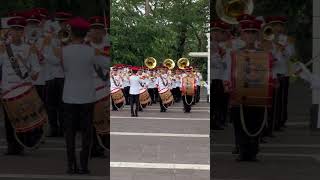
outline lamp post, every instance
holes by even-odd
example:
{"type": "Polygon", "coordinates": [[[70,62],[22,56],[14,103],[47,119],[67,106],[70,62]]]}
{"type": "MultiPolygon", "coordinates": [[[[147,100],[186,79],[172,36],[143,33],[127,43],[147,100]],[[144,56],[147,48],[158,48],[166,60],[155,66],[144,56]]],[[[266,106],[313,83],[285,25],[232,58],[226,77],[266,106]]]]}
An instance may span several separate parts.
{"type": "Polygon", "coordinates": [[[207,38],[207,50],[209,51],[205,52],[190,52],[188,55],[191,57],[198,57],[198,58],[200,57],[207,58],[207,101],[210,102],[210,33],[208,33],[206,34],[207,38]]]}
{"type": "MultiPolygon", "coordinates": [[[[313,57],[317,56],[319,54],[320,50],[320,1],[318,0],[313,0],[313,57]]],[[[311,128],[314,129],[320,129],[320,105],[319,107],[320,101],[320,91],[316,89],[313,89],[312,95],[312,99],[311,118],[311,128]]],[[[313,72],[315,75],[320,77],[320,61],[318,60],[313,63],[313,72]]],[[[319,59],[320,57],[316,57],[319,59]]]]}

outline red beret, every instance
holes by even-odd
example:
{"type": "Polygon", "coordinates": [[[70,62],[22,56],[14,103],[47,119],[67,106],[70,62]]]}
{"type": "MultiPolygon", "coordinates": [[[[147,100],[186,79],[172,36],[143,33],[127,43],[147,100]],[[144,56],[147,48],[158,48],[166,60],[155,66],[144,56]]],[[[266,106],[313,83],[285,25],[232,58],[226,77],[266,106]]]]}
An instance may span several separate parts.
{"type": "Polygon", "coordinates": [[[138,67],[134,66],[133,67],[132,65],[131,70],[136,71],[140,70],[139,69],[138,67]]]}
{"type": "Polygon", "coordinates": [[[70,19],[69,18],[68,23],[72,28],[84,30],[88,30],[90,27],[90,23],[86,20],[83,18],[79,17],[75,17],[75,18],[70,19]]]}
{"type": "Polygon", "coordinates": [[[260,27],[261,25],[255,21],[248,21],[240,23],[241,30],[244,31],[251,31],[249,30],[258,31],[262,28],[260,27]]]}
{"type": "Polygon", "coordinates": [[[72,16],[72,14],[71,13],[63,12],[56,12],[55,15],[55,19],[59,21],[65,21],[71,18],[72,16]]]}
{"type": "Polygon", "coordinates": [[[285,23],[289,20],[285,17],[283,16],[268,16],[270,17],[266,17],[266,23],[285,23]]]}
{"type": "Polygon", "coordinates": [[[219,19],[218,19],[214,21],[213,21],[211,25],[212,29],[218,29],[222,30],[227,31],[231,29],[231,25],[219,19]]]}
{"type": "Polygon", "coordinates": [[[7,16],[10,17],[24,17],[25,16],[25,12],[11,11],[12,12],[8,12],[7,16]]]}
{"type": "Polygon", "coordinates": [[[49,13],[47,9],[43,8],[33,8],[32,11],[38,13],[41,17],[45,18],[49,16],[49,13]]]}
{"type": "Polygon", "coordinates": [[[106,24],[108,27],[108,23],[107,20],[103,19],[105,18],[101,16],[93,16],[95,17],[91,17],[89,20],[89,21],[91,27],[95,27],[99,26],[97,27],[103,27],[101,28],[105,27],[106,24]]]}
{"type": "Polygon", "coordinates": [[[40,23],[42,19],[39,13],[34,11],[30,11],[25,13],[25,17],[27,22],[36,22],[40,23]]]}
{"type": "Polygon", "coordinates": [[[27,23],[25,18],[23,17],[14,17],[16,18],[12,18],[7,22],[8,26],[12,27],[10,28],[16,27],[23,28],[25,27],[27,23]]]}
{"type": "Polygon", "coordinates": [[[255,16],[254,16],[247,14],[243,14],[237,17],[237,21],[240,23],[243,22],[252,21],[256,19],[255,16]]]}

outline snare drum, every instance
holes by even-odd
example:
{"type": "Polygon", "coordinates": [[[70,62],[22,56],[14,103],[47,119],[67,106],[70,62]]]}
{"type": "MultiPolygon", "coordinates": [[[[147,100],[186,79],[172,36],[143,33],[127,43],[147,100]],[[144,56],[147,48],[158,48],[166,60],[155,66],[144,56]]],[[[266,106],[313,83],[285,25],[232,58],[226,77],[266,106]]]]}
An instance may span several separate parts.
{"type": "Polygon", "coordinates": [[[96,95],[98,99],[96,103],[95,102],[94,114],[93,123],[96,130],[97,135],[101,135],[109,133],[110,129],[110,113],[109,108],[110,110],[110,93],[109,95],[107,88],[106,90],[106,86],[104,86],[96,88],[96,95]]]}
{"type": "Polygon", "coordinates": [[[149,94],[146,88],[144,88],[141,90],[140,91],[139,98],[140,104],[144,109],[150,102],[151,104],[151,99],[149,94]]]}
{"type": "Polygon", "coordinates": [[[119,89],[115,89],[111,91],[111,97],[117,107],[120,107],[118,108],[122,107],[125,101],[125,98],[123,93],[121,89],[117,88],[119,89]]]}
{"type": "Polygon", "coordinates": [[[48,119],[46,111],[42,101],[37,93],[35,88],[33,87],[31,83],[25,83],[20,85],[13,88],[2,95],[2,101],[11,123],[17,134],[18,133],[22,133],[30,131],[41,126],[46,123],[48,119]]]}
{"type": "Polygon", "coordinates": [[[173,101],[173,96],[171,92],[168,88],[165,88],[161,90],[160,89],[159,94],[163,104],[164,105],[167,107],[171,105],[173,101]]]}

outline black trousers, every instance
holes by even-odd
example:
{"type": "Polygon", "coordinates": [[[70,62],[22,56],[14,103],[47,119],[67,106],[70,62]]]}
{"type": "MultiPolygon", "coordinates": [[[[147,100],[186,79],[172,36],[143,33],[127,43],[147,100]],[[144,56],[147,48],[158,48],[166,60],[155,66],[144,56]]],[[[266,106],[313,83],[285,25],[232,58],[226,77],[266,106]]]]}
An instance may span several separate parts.
{"type": "Polygon", "coordinates": [[[284,126],[287,120],[288,115],[287,114],[288,96],[289,81],[289,77],[288,77],[281,75],[278,74],[278,80],[280,85],[276,91],[275,103],[276,108],[275,109],[275,119],[274,121],[275,125],[274,125],[276,130],[277,130],[284,126]]]}
{"type": "Polygon", "coordinates": [[[125,104],[128,105],[130,104],[130,93],[129,95],[130,86],[126,86],[128,87],[124,87],[123,91],[125,98],[125,104]]]}
{"type": "Polygon", "coordinates": [[[23,150],[23,148],[18,142],[15,137],[15,132],[13,127],[12,126],[7,114],[6,110],[4,110],[4,119],[6,134],[6,139],[8,148],[8,152],[18,152],[23,150]]]}
{"type": "MultiPolygon", "coordinates": [[[[238,107],[232,107],[231,110],[230,118],[231,118],[234,126],[235,140],[236,146],[239,147],[240,152],[240,156],[241,156],[246,159],[248,159],[255,158],[259,151],[259,141],[261,134],[258,135],[254,137],[248,136],[243,127],[240,116],[240,108],[238,107]]],[[[264,110],[266,109],[259,107],[245,107],[245,105],[243,109],[245,126],[249,132],[249,133],[253,134],[257,132],[261,127],[264,117],[264,110]]]]}
{"type": "Polygon", "coordinates": [[[158,88],[153,88],[154,90],[155,95],[154,93],[155,97],[155,105],[157,101],[158,103],[160,100],[158,99],[160,99],[159,95],[158,88]]]}
{"type": "Polygon", "coordinates": [[[68,167],[73,167],[77,166],[76,156],[75,151],[76,145],[76,138],[77,130],[81,131],[82,141],[82,148],[80,154],[80,165],[82,169],[88,169],[88,164],[90,151],[92,144],[92,139],[93,129],[92,122],[94,106],[94,103],[84,104],[69,104],[65,103],[64,106],[64,119],[65,137],[67,152],[67,161],[68,167]]]}
{"type": "Polygon", "coordinates": [[[139,94],[135,95],[132,95],[131,93],[130,98],[131,114],[132,115],[136,115],[137,117],[138,113],[139,108],[140,110],[139,94]],[[134,110],[134,103],[136,107],[135,108],[134,110]]]}
{"type": "Polygon", "coordinates": [[[226,123],[224,118],[225,108],[224,88],[223,81],[218,79],[214,79],[211,83],[212,84],[211,87],[212,87],[210,91],[211,96],[209,97],[211,98],[210,100],[212,107],[210,115],[210,125],[211,129],[215,127],[225,125],[225,123],[226,123]]]}
{"type": "Polygon", "coordinates": [[[160,109],[162,111],[166,111],[166,106],[165,108],[161,98],[159,96],[160,109]]]}
{"type": "Polygon", "coordinates": [[[196,92],[196,96],[195,99],[197,104],[200,100],[200,86],[199,85],[195,86],[198,88],[196,90],[197,94],[196,92]]]}
{"type": "Polygon", "coordinates": [[[155,89],[153,88],[148,88],[148,92],[150,96],[151,100],[152,103],[156,103],[155,93],[155,89]]]}
{"type": "Polygon", "coordinates": [[[178,102],[176,103],[180,102],[182,97],[180,88],[178,87],[175,88],[176,96],[176,101],[174,102],[178,102]]]}
{"type": "Polygon", "coordinates": [[[63,109],[62,96],[64,83],[64,79],[62,78],[56,78],[48,81],[47,92],[47,104],[48,108],[47,109],[50,128],[53,133],[59,132],[60,133],[62,132],[63,122],[63,109]]]}
{"type": "Polygon", "coordinates": [[[47,100],[46,95],[47,97],[46,92],[46,86],[44,85],[35,85],[36,89],[37,92],[40,98],[45,105],[46,103],[46,98],[47,100]]]}
{"type": "Polygon", "coordinates": [[[183,103],[184,107],[184,111],[186,112],[190,112],[191,110],[192,103],[194,99],[193,100],[193,96],[183,95],[182,98],[183,103]]]}

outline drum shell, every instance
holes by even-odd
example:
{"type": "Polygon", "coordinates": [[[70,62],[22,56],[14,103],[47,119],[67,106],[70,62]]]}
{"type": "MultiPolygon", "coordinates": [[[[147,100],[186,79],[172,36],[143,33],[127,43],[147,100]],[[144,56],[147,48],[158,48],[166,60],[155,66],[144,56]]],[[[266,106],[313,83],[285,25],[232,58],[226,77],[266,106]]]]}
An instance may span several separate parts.
{"type": "Polygon", "coordinates": [[[271,54],[263,51],[248,52],[246,51],[238,51],[232,52],[231,73],[231,106],[237,106],[241,104],[249,106],[271,106],[272,104],[273,89],[272,64],[272,58],[271,54]]]}
{"type": "Polygon", "coordinates": [[[99,134],[106,134],[110,132],[110,95],[107,95],[107,96],[101,99],[95,103],[94,112],[93,124],[96,130],[96,133],[99,134]]]}
{"type": "Polygon", "coordinates": [[[17,133],[21,133],[30,131],[35,128],[40,127],[47,122],[48,118],[44,105],[39,96],[35,88],[29,83],[25,83],[13,88],[9,91],[5,92],[2,97],[2,101],[11,123],[17,133]],[[10,95],[13,94],[17,94],[18,91],[20,93],[17,95],[10,95]]]}
{"type": "Polygon", "coordinates": [[[112,99],[116,105],[121,104],[123,104],[125,102],[125,98],[123,93],[121,89],[115,89],[117,90],[113,90],[111,93],[111,97],[112,99]]]}
{"type": "Polygon", "coordinates": [[[159,90],[159,94],[163,104],[166,105],[168,105],[172,103],[173,101],[173,96],[170,90],[169,89],[165,89],[160,91],[159,90]]]}
{"type": "Polygon", "coordinates": [[[140,91],[139,98],[140,103],[142,106],[146,106],[147,104],[151,102],[151,99],[149,94],[147,90],[148,89],[144,89],[140,91]]]}

